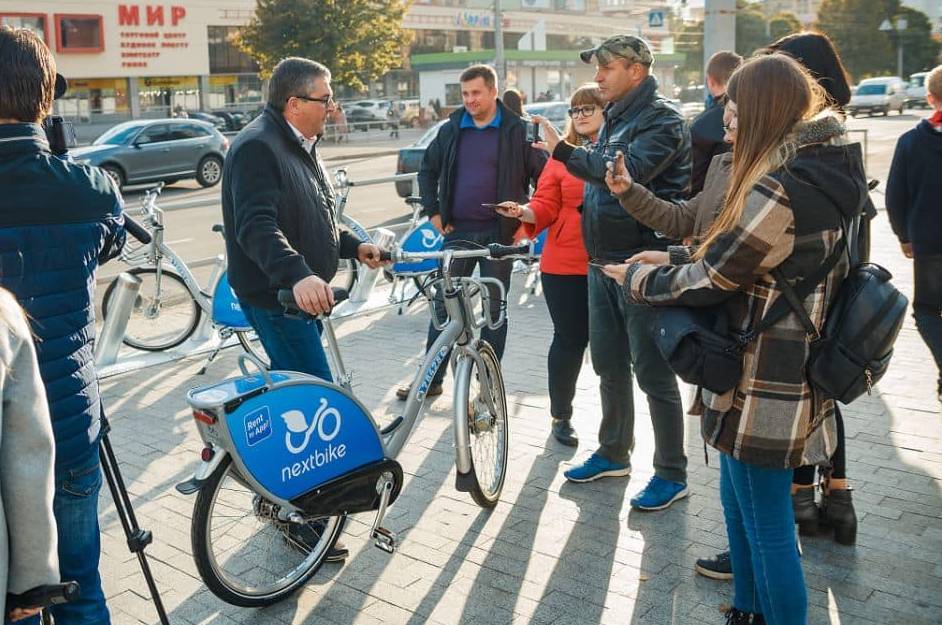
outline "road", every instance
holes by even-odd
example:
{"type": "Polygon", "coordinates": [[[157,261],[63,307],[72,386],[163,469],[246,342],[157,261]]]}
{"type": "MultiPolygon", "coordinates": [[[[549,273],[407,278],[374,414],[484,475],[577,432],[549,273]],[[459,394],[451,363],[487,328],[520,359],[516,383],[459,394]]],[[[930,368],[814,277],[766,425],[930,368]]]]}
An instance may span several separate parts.
{"type": "MultiPolygon", "coordinates": [[[[212,224],[221,222],[220,187],[202,189],[194,181],[178,182],[165,190],[160,204],[166,211],[165,222],[166,228],[165,241],[181,254],[186,262],[203,261],[213,258],[223,250],[222,237],[210,231],[212,224]]],[[[869,175],[885,183],[896,142],[899,136],[928,114],[926,110],[911,110],[902,115],[891,114],[887,117],[872,117],[850,118],[847,124],[852,131],[852,140],[862,140],[862,131],[866,131],[869,175]]],[[[397,194],[392,182],[374,186],[351,188],[347,208],[348,213],[368,228],[393,226],[394,231],[400,231],[410,215],[408,207],[397,194]]],[[[328,162],[328,166],[341,165],[346,167],[352,180],[389,176],[395,172],[396,155],[386,155],[373,158],[368,157],[340,162],[328,162]]],[[[124,267],[119,263],[111,263],[103,268],[98,280],[107,282],[124,267]]],[[[142,191],[130,191],[126,197],[128,206],[132,208],[140,202],[142,191]]],[[[208,276],[207,272],[201,271],[196,274],[204,281],[208,276]]],[[[882,202],[877,201],[878,207],[882,209],[882,202]]]]}

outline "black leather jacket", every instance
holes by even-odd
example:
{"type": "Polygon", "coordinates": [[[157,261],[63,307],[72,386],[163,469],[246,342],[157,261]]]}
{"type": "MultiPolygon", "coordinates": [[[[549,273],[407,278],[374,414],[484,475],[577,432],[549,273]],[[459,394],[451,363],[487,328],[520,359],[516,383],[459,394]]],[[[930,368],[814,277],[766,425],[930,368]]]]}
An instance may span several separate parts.
{"type": "Polygon", "coordinates": [[[654,249],[664,250],[672,241],[662,237],[630,216],[605,185],[606,160],[613,158],[617,150],[624,153],[630,176],[662,199],[676,201],[685,198],[690,178],[690,134],[682,116],[675,106],[657,93],[657,80],[651,75],[623,99],[606,106],[605,119],[596,148],[592,150],[561,142],[554,151],[553,158],[564,162],[569,172],[590,184],[585,185],[582,220],[583,238],[589,255],[594,258],[621,261],[639,251],[654,249]]]}

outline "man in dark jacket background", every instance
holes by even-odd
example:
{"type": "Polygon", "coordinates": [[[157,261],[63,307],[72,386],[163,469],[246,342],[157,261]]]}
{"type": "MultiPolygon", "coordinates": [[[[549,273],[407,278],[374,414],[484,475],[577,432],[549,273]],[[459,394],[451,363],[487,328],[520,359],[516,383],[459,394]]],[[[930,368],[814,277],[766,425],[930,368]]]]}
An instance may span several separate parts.
{"type": "MultiPolygon", "coordinates": [[[[491,205],[508,200],[525,203],[547,160],[544,152],[530,146],[526,139],[526,123],[499,102],[496,71],[488,65],[476,65],[465,70],[460,77],[463,106],[454,112],[425,151],[418,177],[424,212],[445,238],[445,248],[511,242],[520,221],[500,216],[491,205]]],[[[512,261],[482,259],[455,260],[452,265],[453,275],[469,277],[480,260],[480,276],[500,279],[509,294],[512,261]]],[[[496,330],[483,328],[482,336],[494,349],[498,358],[502,357],[506,341],[507,323],[496,330]]],[[[427,397],[441,395],[446,367],[441,365],[426,393],[427,397]]],[[[443,322],[445,315],[441,294],[437,292],[432,311],[443,322]]],[[[426,349],[431,349],[440,332],[430,322],[426,349]]],[[[501,302],[494,292],[491,302],[492,314],[497,314],[501,302]]],[[[412,387],[405,386],[397,390],[397,397],[406,400],[412,387]]]]}
{"type": "Polygon", "coordinates": [[[917,328],[932,354],[939,371],[937,391],[939,401],[942,402],[942,179],[938,176],[942,170],[942,66],[938,66],[926,76],[927,100],[935,113],[899,138],[889,174],[886,191],[886,206],[892,227],[900,242],[905,257],[914,259],[914,286],[913,309],[917,328]]]}
{"type": "Polygon", "coordinates": [[[689,197],[693,197],[702,191],[708,170],[713,157],[732,149],[732,145],[724,141],[725,131],[723,124],[723,117],[727,82],[734,71],[742,64],[743,60],[741,56],[731,51],[719,51],[710,57],[706,67],[706,85],[712,97],[712,103],[690,123],[690,129],[692,152],[692,170],[689,197]]]}
{"type": "Polygon", "coordinates": [[[68,625],[109,625],[110,619],[98,570],[100,551],[98,497],[102,480],[98,453],[103,413],[94,361],[95,321],[94,289],[97,267],[119,254],[125,240],[121,198],[108,176],[98,169],[69,162],[53,155],[40,123],[51,111],[56,78],[55,60],[42,40],[27,29],[0,28],[0,190],[0,285],[11,291],[26,312],[35,341],[41,377],[45,386],[56,446],[54,511],[58,527],[58,545],[61,579],[78,581],[82,592],[76,601],[51,608],[56,622],[68,625]]]}
{"type": "Polygon", "coordinates": [[[617,152],[623,152],[630,175],[662,199],[674,201],[685,198],[690,176],[690,138],[682,116],[671,103],[657,93],[657,81],[649,72],[654,59],[647,42],[632,35],[617,35],[579,54],[583,62],[597,62],[596,81],[607,104],[596,150],[560,142],[558,135],[545,123],[547,145],[555,159],[562,161],[573,175],[585,180],[582,226],[585,246],[593,262],[589,269],[589,317],[590,351],[595,372],[600,376],[602,416],[599,433],[600,447],[585,463],[564,473],[573,482],[586,482],[609,476],[624,476],[630,474],[630,458],[634,445],[634,412],[631,371],[634,366],[641,389],[646,393],[655,434],[654,477],[630,502],[633,507],[645,510],[661,510],[687,494],[683,411],[676,378],[656,347],[651,332],[653,312],[648,306],[627,304],[618,284],[603,273],[598,265],[622,261],[643,250],[666,250],[669,241],[629,216],[605,185],[605,175],[617,152]]]}
{"type": "Polygon", "coordinates": [[[335,106],[327,67],[307,59],[293,57],[282,60],[273,71],[269,85],[269,100],[263,113],[238,134],[229,151],[224,168],[222,203],[230,283],[247,317],[271,359],[272,368],[307,373],[329,381],[333,380],[322,344],[318,324],[312,321],[286,316],[276,297],[278,289],[291,289],[300,308],[314,316],[329,311],[335,303],[329,283],[336,273],[339,258],[355,258],[371,267],[379,266],[380,249],[336,227],[334,191],[315,146],[324,130],[328,116],[335,106]]]}

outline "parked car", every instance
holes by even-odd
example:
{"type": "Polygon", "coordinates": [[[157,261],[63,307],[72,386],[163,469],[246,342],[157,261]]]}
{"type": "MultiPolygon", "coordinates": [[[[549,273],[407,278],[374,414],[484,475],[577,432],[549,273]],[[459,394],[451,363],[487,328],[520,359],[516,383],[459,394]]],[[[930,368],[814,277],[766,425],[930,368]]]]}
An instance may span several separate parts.
{"type": "Polygon", "coordinates": [[[899,114],[903,114],[907,99],[906,84],[901,78],[895,76],[866,79],[861,81],[854,91],[850,101],[846,108],[848,114],[855,115],[865,112],[869,114],[881,113],[886,117],[890,110],[896,110],[899,114]]]}
{"type": "Polygon", "coordinates": [[[927,92],[925,82],[929,72],[919,72],[911,74],[909,84],[906,91],[907,107],[929,108],[926,98],[927,92]]]}
{"type": "MultiPolygon", "coordinates": [[[[440,121],[426,131],[417,141],[410,145],[399,149],[396,172],[398,174],[418,172],[427,147],[437,135],[440,128],[449,120],[445,119],[440,121]]],[[[397,181],[395,184],[398,195],[403,198],[408,197],[412,194],[412,186],[410,181],[397,181]]]]}
{"type": "Polygon", "coordinates": [[[243,128],[247,123],[245,115],[240,112],[230,111],[213,111],[213,115],[217,116],[224,120],[225,124],[224,131],[237,132],[243,128]]]}
{"type": "Polygon", "coordinates": [[[387,126],[392,126],[389,112],[392,106],[391,100],[363,100],[350,103],[349,105],[345,104],[344,108],[348,124],[357,124],[354,128],[365,131],[371,128],[383,128],[387,126]]]}
{"type": "Polygon", "coordinates": [[[568,117],[569,102],[563,101],[553,101],[528,104],[523,107],[524,113],[528,116],[539,115],[549,120],[556,129],[561,131],[565,127],[568,117]]]}
{"type": "Polygon", "coordinates": [[[187,115],[189,119],[194,119],[209,123],[222,132],[227,129],[227,123],[225,119],[218,115],[200,111],[188,111],[187,115]]]}
{"type": "Polygon", "coordinates": [[[179,119],[134,120],[116,125],[96,139],[91,146],[73,149],[71,153],[77,162],[97,166],[110,175],[119,188],[130,185],[163,181],[169,184],[178,180],[195,178],[201,186],[210,187],[218,184],[222,177],[223,162],[230,142],[211,124],[194,119],[179,119]]]}

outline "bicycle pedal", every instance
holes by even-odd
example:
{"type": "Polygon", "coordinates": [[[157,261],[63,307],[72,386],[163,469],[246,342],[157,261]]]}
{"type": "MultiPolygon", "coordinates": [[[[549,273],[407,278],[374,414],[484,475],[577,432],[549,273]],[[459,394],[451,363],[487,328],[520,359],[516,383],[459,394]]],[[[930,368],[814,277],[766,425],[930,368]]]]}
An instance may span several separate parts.
{"type": "Polygon", "coordinates": [[[375,539],[374,545],[385,552],[391,554],[395,551],[397,540],[396,534],[385,528],[381,527],[377,527],[372,534],[372,538],[375,539]]]}

